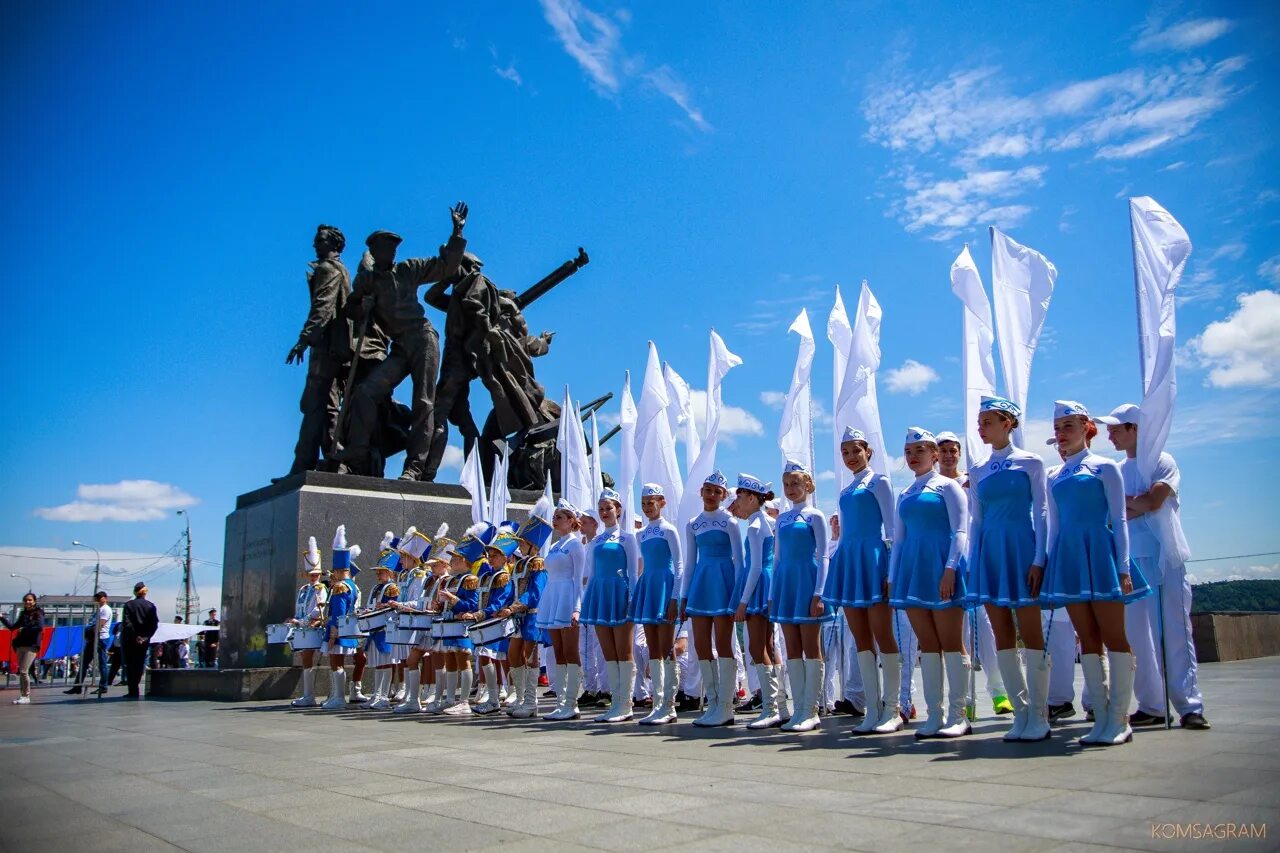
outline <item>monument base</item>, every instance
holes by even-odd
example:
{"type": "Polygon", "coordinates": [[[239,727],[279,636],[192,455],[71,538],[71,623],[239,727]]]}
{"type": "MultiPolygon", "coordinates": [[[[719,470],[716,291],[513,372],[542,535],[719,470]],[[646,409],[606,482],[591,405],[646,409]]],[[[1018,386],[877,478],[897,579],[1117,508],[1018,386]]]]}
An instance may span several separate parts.
{"type": "Polygon", "coordinates": [[[226,670],[198,669],[189,670],[167,669],[152,670],[149,674],[148,697],[203,699],[217,701],[235,701],[288,700],[301,694],[301,667],[261,667],[253,669],[230,669],[226,670]]]}
{"type": "MultiPolygon", "coordinates": [[[[237,498],[236,509],[226,518],[219,665],[222,671],[290,667],[293,662],[286,645],[266,645],[266,626],[293,617],[297,591],[306,580],[301,559],[310,535],[316,538],[326,571],[331,563],[331,545],[337,525],[346,525],[348,544],[359,544],[363,553],[355,562],[368,571],[378,560],[377,550],[386,530],[400,536],[410,525],[433,537],[441,523],[449,524],[451,538],[458,539],[471,523],[471,495],[460,486],[306,471],[237,498]]],[[[513,491],[508,517],[517,522],[526,518],[540,492],[513,491]]],[[[365,593],[374,581],[371,570],[356,579],[365,593]]]]}

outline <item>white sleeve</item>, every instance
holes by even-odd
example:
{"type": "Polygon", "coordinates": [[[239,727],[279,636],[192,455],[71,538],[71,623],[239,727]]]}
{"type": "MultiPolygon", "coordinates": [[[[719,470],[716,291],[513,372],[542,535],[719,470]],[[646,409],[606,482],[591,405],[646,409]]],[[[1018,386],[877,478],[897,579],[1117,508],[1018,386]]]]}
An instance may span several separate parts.
{"type": "Polygon", "coordinates": [[[734,574],[736,578],[745,568],[745,557],[741,531],[736,519],[730,516],[729,525],[726,531],[729,535],[731,548],[731,557],[734,567],[734,574]]]}
{"type": "Polygon", "coordinates": [[[970,569],[976,571],[977,559],[976,551],[981,538],[981,530],[983,517],[981,502],[978,492],[978,479],[970,472],[969,479],[970,488],[964,490],[968,493],[967,502],[969,514],[968,539],[966,555],[970,569]]]}
{"type": "Polygon", "coordinates": [[[1048,528],[1047,505],[1047,483],[1043,461],[1038,458],[1033,458],[1028,466],[1032,499],[1031,509],[1035,543],[1035,551],[1034,564],[1043,567],[1046,563],[1048,528]]]}
{"type": "Polygon", "coordinates": [[[829,562],[829,557],[827,552],[828,534],[825,514],[813,507],[807,507],[803,512],[809,517],[811,526],[814,530],[817,565],[818,569],[815,586],[814,596],[820,596],[825,585],[829,562]]]}
{"type": "Polygon", "coordinates": [[[697,551],[696,538],[692,528],[692,520],[685,525],[685,564],[679,588],[679,596],[680,600],[686,599],[691,577],[697,560],[697,551]]]}
{"type": "Polygon", "coordinates": [[[901,513],[901,505],[902,495],[900,495],[895,505],[894,528],[890,553],[890,560],[888,582],[891,586],[896,583],[901,561],[901,543],[905,540],[906,532],[901,513]]]}
{"type": "Polygon", "coordinates": [[[748,526],[746,554],[755,556],[744,582],[743,593],[738,604],[746,604],[751,597],[761,574],[763,564],[764,522],[757,516],[748,526]]]}
{"type": "Polygon", "coordinates": [[[580,612],[585,582],[590,578],[591,564],[591,554],[593,550],[575,540],[566,547],[566,554],[573,564],[573,577],[574,603],[572,609],[573,614],[580,612]]]}
{"type": "Polygon", "coordinates": [[[881,511],[884,538],[891,541],[894,534],[896,522],[896,504],[888,478],[883,476],[878,476],[873,480],[872,491],[881,511]]]}
{"type": "Polygon", "coordinates": [[[968,499],[960,485],[952,480],[947,480],[942,491],[942,495],[947,509],[952,538],[951,544],[946,563],[946,568],[956,569],[961,558],[967,552],[968,499]]]}
{"type": "Polygon", "coordinates": [[[628,592],[634,593],[639,577],[640,554],[636,537],[632,535],[624,535],[620,537],[627,561],[628,592]]]}
{"type": "Polygon", "coordinates": [[[1115,557],[1120,574],[1129,574],[1129,544],[1126,517],[1126,506],[1123,479],[1118,466],[1108,460],[1099,465],[1098,475],[1103,484],[1109,512],[1112,529],[1115,557]]]}
{"type": "Polygon", "coordinates": [[[683,551],[679,536],[674,526],[663,525],[663,535],[671,552],[672,564],[674,575],[674,580],[671,597],[671,601],[678,601],[681,596],[684,572],[683,557],[683,551]]]}
{"type": "MultiPolygon", "coordinates": [[[[775,526],[774,535],[774,561],[775,571],[781,560],[781,538],[775,526]]],[[[769,591],[768,604],[771,610],[774,604],[773,593],[778,584],[772,584],[769,591]]],[[[783,518],[780,514],[779,519],[783,518]]]]}
{"type": "Polygon", "coordinates": [[[1152,486],[1158,483],[1164,483],[1170,487],[1176,496],[1180,490],[1180,472],[1175,462],[1170,454],[1161,452],[1151,478],[1152,486]]]}
{"type": "Polygon", "coordinates": [[[1056,499],[1050,483],[1046,479],[1046,569],[1047,561],[1051,559],[1056,549],[1056,544],[1060,529],[1056,499]]]}

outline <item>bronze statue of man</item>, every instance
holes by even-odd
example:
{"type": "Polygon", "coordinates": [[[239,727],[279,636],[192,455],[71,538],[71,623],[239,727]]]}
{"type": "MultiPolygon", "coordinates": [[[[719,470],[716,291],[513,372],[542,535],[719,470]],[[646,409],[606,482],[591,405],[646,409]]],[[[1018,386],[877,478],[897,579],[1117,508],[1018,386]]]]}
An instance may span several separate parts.
{"type": "Polygon", "coordinates": [[[358,272],[346,313],[360,328],[373,321],[391,340],[389,356],[353,389],[349,405],[349,419],[338,456],[355,473],[369,473],[360,467],[366,463],[378,428],[378,405],[406,376],[412,378],[412,402],[405,463],[400,480],[421,480],[432,440],[435,383],[440,356],[438,335],[426,316],[417,291],[421,285],[455,276],[467,242],[462,235],[469,209],[462,201],[451,209],[452,235],[438,257],[395,261],[397,249],[403,238],[389,231],[376,231],[365,241],[369,251],[358,272]]]}

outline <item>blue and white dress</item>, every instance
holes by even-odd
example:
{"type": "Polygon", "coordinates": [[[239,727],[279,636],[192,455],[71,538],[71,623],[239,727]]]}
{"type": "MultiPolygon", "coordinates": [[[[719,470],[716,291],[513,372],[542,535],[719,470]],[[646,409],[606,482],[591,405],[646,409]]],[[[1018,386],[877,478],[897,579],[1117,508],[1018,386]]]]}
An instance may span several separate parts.
{"type": "Polygon", "coordinates": [[[1120,467],[1114,462],[1086,449],[1066,459],[1049,483],[1047,507],[1049,527],[1048,560],[1041,596],[1042,605],[1050,607],[1090,601],[1133,601],[1150,594],[1151,590],[1140,570],[1130,561],[1123,478],[1120,467]],[[1125,572],[1130,574],[1134,592],[1126,596],[1121,592],[1120,575],[1125,572]]]}
{"type": "Polygon", "coordinates": [[[748,520],[744,569],[737,574],[731,600],[734,609],[743,604],[747,605],[747,615],[767,615],[769,594],[774,575],[775,542],[774,521],[763,510],[759,510],[748,520]]]}
{"type": "Polygon", "coordinates": [[[823,592],[823,600],[834,607],[866,608],[886,601],[884,587],[889,575],[889,549],[885,544],[886,534],[894,530],[896,516],[892,491],[888,478],[865,467],[840,494],[838,500],[840,534],[831,562],[823,592]]]}
{"type": "MultiPolygon", "coordinates": [[[[479,593],[478,588],[468,590],[463,588],[467,583],[467,578],[464,574],[463,579],[455,593],[457,600],[451,605],[445,606],[445,611],[452,614],[455,618],[463,614],[476,612],[479,608],[479,593]]],[[[468,636],[464,635],[456,638],[446,638],[439,641],[437,649],[441,651],[473,650],[474,644],[468,636]]]]}
{"type": "MultiPolygon", "coordinates": [[[[434,588],[436,578],[425,570],[415,570],[411,575],[409,582],[401,591],[401,603],[415,610],[425,610],[431,592],[434,588]]],[[[428,652],[434,644],[429,631],[422,631],[420,640],[411,648],[417,648],[428,652]]]]}
{"type": "MultiPolygon", "coordinates": [[[[365,641],[365,651],[368,666],[376,668],[392,665],[400,662],[399,654],[387,639],[385,628],[370,632],[365,641]]],[[[368,604],[369,610],[378,609],[400,598],[398,587],[392,582],[376,583],[371,591],[368,604]]]]}
{"type": "Polygon", "coordinates": [[[775,562],[769,600],[770,621],[785,624],[813,624],[830,622],[834,617],[834,610],[824,601],[821,616],[810,616],[813,598],[820,596],[824,587],[828,568],[827,523],[825,515],[816,508],[804,505],[783,512],[777,520],[775,535],[775,562]]]}
{"type": "Polygon", "coordinates": [[[685,535],[686,567],[682,581],[681,598],[685,603],[686,614],[693,616],[726,616],[735,614],[737,603],[732,597],[735,581],[743,563],[742,544],[736,520],[725,509],[717,509],[709,512],[704,510],[686,525],[685,535]]]}
{"type": "Polygon", "coordinates": [[[599,626],[619,626],[629,623],[628,607],[631,589],[635,586],[639,570],[639,552],[634,534],[623,532],[616,525],[598,534],[587,547],[585,570],[587,585],[582,601],[580,620],[583,624],[599,626]]]}
{"type": "Polygon", "coordinates": [[[585,547],[579,534],[570,532],[553,543],[545,559],[546,585],[539,603],[536,623],[538,628],[544,630],[571,628],[573,614],[580,613],[582,606],[586,556],[585,547]]]}
{"type": "Polygon", "coordinates": [[[546,631],[538,626],[537,619],[548,580],[548,574],[545,568],[545,564],[540,557],[525,558],[524,564],[527,569],[522,579],[523,589],[516,600],[527,609],[519,618],[519,636],[523,641],[547,646],[551,641],[546,631]],[[533,566],[535,559],[544,565],[535,569],[533,566]]]}
{"type": "Polygon", "coordinates": [[[967,581],[970,606],[990,604],[1011,608],[1039,606],[1039,599],[1032,596],[1027,583],[1028,570],[1033,565],[1044,566],[1047,540],[1046,480],[1043,461],[1034,454],[1010,445],[995,452],[984,465],[972,467],[969,472],[970,550],[967,581]]]}
{"type": "Polygon", "coordinates": [[[666,616],[669,604],[679,599],[683,562],[679,536],[675,526],[660,517],[645,526],[637,535],[642,566],[642,570],[630,603],[630,620],[638,624],[668,624],[666,616]]]}
{"type": "Polygon", "coordinates": [[[337,638],[337,625],[340,618],[354,612],[359,599],[359,592],[354,582],[349,579],[342,581],[335,581],[330,590],[326,612],[326,640],[321,652],[330,655],[354,655],[358,647],[358,640],[354,638],[337,638]]]}
{"type": "MultiPolygon", "coordinates": [[[[507,569],[495,570],[486,562],[482,568],[481,582],[490,581],[488,596],[483,609],[483,620],[494,618],[498,612],[513,603],[515,599],[515,586],[507,569]]],[[[510,642],[509,638],[503,638],[487,645],[476,646],[477,656],[499,660],[506,660],[510,642]]]]}
{"type": "Polygon", "coordinates": [[[964,606],[967,595],[962,559],[967,547],[968,500],[960,483],[931,470],[919,477],[899,495],[893,547],[890,558],[890,605],[895,608],[941,609],[964,606]],[[945,569],[955,569],[953,595],[944,601],[940,596],[941,580],[945,569]]]}

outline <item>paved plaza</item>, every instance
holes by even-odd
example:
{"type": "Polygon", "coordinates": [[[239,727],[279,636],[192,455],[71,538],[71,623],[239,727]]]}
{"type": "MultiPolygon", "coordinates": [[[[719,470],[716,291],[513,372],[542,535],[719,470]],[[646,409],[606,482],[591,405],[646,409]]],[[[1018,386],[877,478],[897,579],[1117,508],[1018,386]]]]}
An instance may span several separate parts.
{"type": "Polygon", "coordinates": [[[214,851],[503,850],[815,850],[1072,850],[1095,846],[1147,849],[1276,849],[1280,831],[1280,657],[1201,667],[1212,732],[1141,729],[1129,746],[1083,750],[1073,741],[1087,726],[1079,716],[1044,744],[1013,746],[999,741],[1006,722],[982,718],[973,737],[951,742],[916,742],[912,735],[853,737],[849,716],[826,717],[821,734],[799,735],[731,729],[699,730],[687,722],[653,731],[630,725],[392,716],[387,713],[294,711],[281,702],[234,704],[171,700],[80,699],[42,688],[32,706],[9,705],[17,690],[0,691],[0,848],[9,851],[214,851]],[[1224,841],[1173,837],[1197,824],[1221,833],[1227,825],[1266,825],[1266,839],[1224,841]]]}

